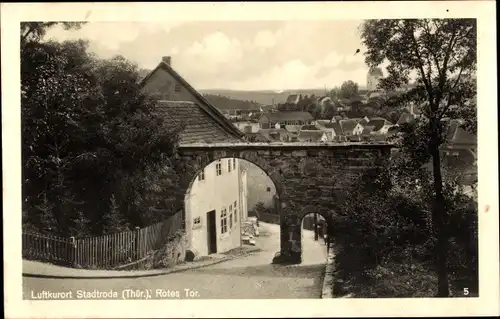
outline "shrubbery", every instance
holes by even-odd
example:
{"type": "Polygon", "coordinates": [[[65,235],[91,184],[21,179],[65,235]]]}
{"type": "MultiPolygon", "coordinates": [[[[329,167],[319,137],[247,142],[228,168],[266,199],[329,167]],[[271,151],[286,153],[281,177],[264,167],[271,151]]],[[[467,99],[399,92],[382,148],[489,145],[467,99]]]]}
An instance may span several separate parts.
{"type": "Polygon", "coordinates": [[[154,102],[140,93],[138,67],[122,57],[100,59],[87,51],[88,44],[83,41],[63,42],[40,42],[39,35],[44,33],[44,29],[54,23],[22,23],[21,74],[23,229],[63,236],[98,235],[146,225],[160,221],[176,211],[175,200],[178,196],[179,176],[175,173],[177,164],[174,157],[179,129],[165,122],[163,117],[155,112],[154,102]]]}
{"type": "MultiPolygon", "coordinates": [[[[336,245],[336,261],[337,277],[342,284],[337,284],[335,288],[339,294],[345,285],[366,286],[366,291],[356,292],[364,295],[393,297],[416,296],[423,295],[432,296],[435,286],[436,279],[433,272],[435,236],[432,231],[429,207],[431,192],[429,187],[430,181],[420,180],[417,186],[399,188],[392,183],[402,181],[389,174],[390,170],[374,169],[359,179],[357,188],[346,194],[333,221],[331,234],[336,245]]],[[[471,199],[457,191],[454,183],[445,183],[446,210],[448,214],[447,229],[449,233],[448,266],[451,283],[462,282],[473,291],[477,291],[477,207],[471,199]]]]}

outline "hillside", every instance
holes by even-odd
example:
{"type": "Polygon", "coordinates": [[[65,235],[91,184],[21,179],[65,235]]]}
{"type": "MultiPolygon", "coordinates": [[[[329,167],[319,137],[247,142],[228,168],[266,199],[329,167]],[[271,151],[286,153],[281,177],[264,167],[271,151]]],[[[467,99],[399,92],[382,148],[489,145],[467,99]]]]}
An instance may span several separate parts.
{"type": "Polygon", "coordinates": [[[202,93],[205,98],[219,109],[222,110],[231,110],[238,109],[243,110],[254,109],[258,109],[262,105],[252,100],[242,100],[231,98],[225,96],[210,94],[204,94],[202,93]]]}
{"type": "Polygon", "coordinates": [[[227,90],[223,89],[210,89],[206,90],[199,90],[200,93],[204,94],[208,94],[218,96],[224,96],[235,100],[246,101],[254,101],[261,104],[266,105],[272,105],[274,99],[274,104],[284,103],[289,95],[295,93],[305,95],[312,95],[321,96],[325,94],[325,89],[313,89],[293,90],[289,90],[278,93],[274,91],[269,90],[251,91],[227,90]]]}

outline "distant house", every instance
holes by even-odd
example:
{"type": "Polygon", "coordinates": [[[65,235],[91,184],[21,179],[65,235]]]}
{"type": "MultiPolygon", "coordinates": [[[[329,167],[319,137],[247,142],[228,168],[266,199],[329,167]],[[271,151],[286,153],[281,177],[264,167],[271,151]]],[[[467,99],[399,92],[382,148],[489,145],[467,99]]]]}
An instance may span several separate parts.
{"type": "Polygon", "coordinates": [[[326,132],[319,130],[301,130],[298,136],[298,141],[305,142],[326,142],[328,141],[328,137],[326,133],[326,132]]]}
{"type": "Polygon", "coordinates": [[[366,125],[369,126],[373,126],[374,128],[372,132],[372,134],[380,134],[382,135],[387,134],[388,130],[393,126],[393,124],[384,118],[376,117],[371,119],[370,120],[366,125]]]}
{"type": "Polygon", "coordinates": [[[241,166],[242,170],[246,170],[247,182],[247,202],[248,210],[250,211],[254,210],[256,205],[260,203],[264,204],[264,207],[270,208],[274,207],[275,202],[276,188],[274,183],[269,177],[266,172],[257,166],[249,162],[242,161],[241,166]]]}
{"type": "Polygon", "coordinates": [[[332,117],[331,122],[337,122],[337,123],[342,120],[345,119],[345,118],[339,115],[336,115],[332,117]]]}
{"type": "Polygon", "coordinates": [[[296,135],[290,134],[287,130],[283,129],[260,129],[259,134],[263,135],[263,136],[271,141],[276,142],[291,142],[296,141],[296,135]]]}
{"type": "Polygon", "coordinates": [[[338,123],[328,123],[324,125],[323,125],[322,129],[326,132],[327,132],[327,137],[329,141],[340,141],[344,134],[343,133],[341,125],[338,123]]]}
{"type": "MultiPolygon", "coordinates": [[[[444,143],[440,146],[440,151],[443,167],[443,177],[447,180],[455,178],[459,185],[459,188],[473,198],[477,199],[477,138],[474,134],[469,133],[462,128],[459,120],[446,120],[448,125],[444,143]]],[[[423,166],[432,172],[432,161],[430,161],[423,166]]]]}
{"type": "Polygon", "coordinates": [[[238,129],[244,133],[255,133],[259,131],[260,127],[259,128],[259,123],[257,123],[249,121],[235,121],[237,122],[233,122],[233,125],[237,127],[238,129]]]}
{"type": "Polygon", "coordinates": [[[357,135],[360,135],[363,129],[361,125],[355,120],[351,119],[347,119],[345,120],[341,120],[339,123],[341,127],[343,134],[346,136],[356,135],[354,132],[358,133],[357,135]]]}
{"type": "Polygon", "coordinates": [[[446,156],[448,162],[458,164],[458,162],[466,166],[475,165],[477,158],[477,137],[474,135],[469,133],[462,128],[459,121],[455,120],[450,120],[448,126],[445,142],[442,144],[441,149],[442,154],[446,156]]]}
{"type": "Polygon", "coordinates": [[[245,133],[245,137],[244,139],[249,142],[272,142],[272,140],[259,132],[255,133],[245,133]]]}
{"type": "Polygon", "coordinates": [[[266,113],[262,114],[259,120],[260,128],[263,129],[275,128],[277,124],[281,127],[285,127],[287,125],[300,125],[300,126],[312,124],[314,119],[311,114],[307,112],[295,111],[289,112],[282,112],[266,113]]]}
{"type": "Polygon", "coordinates": [[[361,134],[363,130],[363,119],[361,118],[352,118],[347,120],[353,122],[351,123],[356,123],[356,124],[352,130],[352,135],[361,135],[361,134]]]}

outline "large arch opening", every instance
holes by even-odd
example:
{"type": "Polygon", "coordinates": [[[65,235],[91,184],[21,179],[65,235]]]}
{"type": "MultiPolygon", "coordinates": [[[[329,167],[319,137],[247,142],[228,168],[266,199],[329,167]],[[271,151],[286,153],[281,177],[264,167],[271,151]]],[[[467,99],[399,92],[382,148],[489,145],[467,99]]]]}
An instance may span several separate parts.
{"type": "Polygon", "coordinates": [[[199,165],[193,173],[184,197],[184,207],[187,248],[188,254],[187,259],[207,256],[213,254],[229,253],[234,250],[244,249],[253,246],[261,250],[268,251],[270,255],[274,255],[281,248],[280,235],[280,185],[258,164],[243,158],[222,156],[205,162],[199,161],[199,165]]]}

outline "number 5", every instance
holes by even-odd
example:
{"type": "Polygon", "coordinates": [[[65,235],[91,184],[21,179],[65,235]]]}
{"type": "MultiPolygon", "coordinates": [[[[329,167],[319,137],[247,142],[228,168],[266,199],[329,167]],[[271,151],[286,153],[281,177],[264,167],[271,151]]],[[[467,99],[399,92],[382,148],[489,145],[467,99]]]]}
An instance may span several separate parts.
{"type": "Polygon", "coordinates": [[[469,295],[469,288],[464,288],[463,292],[465,296],[469,295]]]}

